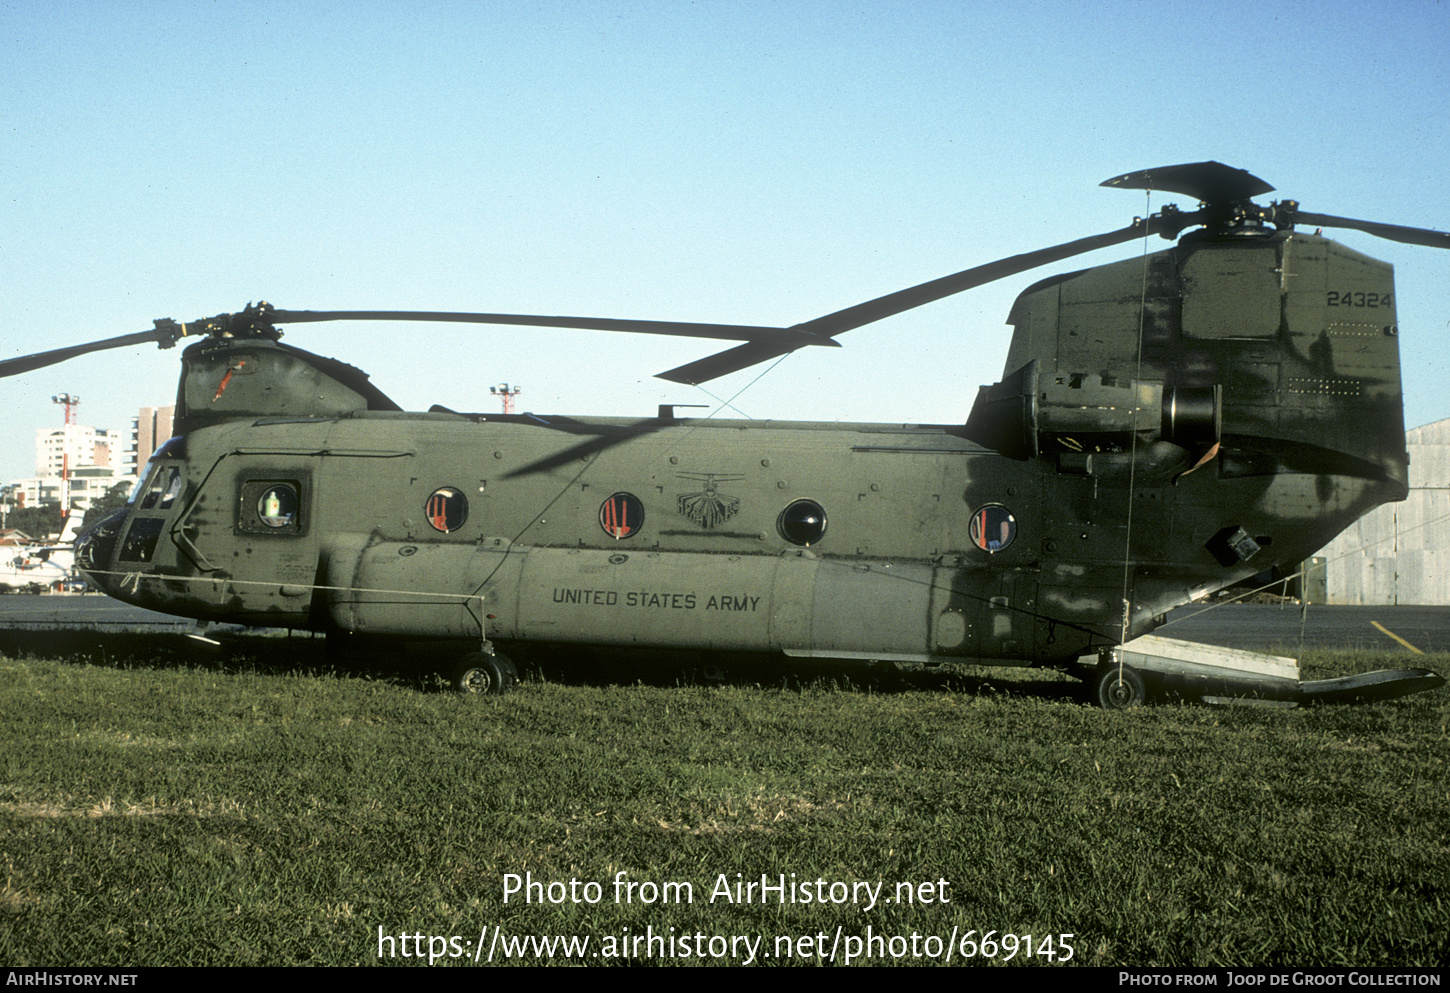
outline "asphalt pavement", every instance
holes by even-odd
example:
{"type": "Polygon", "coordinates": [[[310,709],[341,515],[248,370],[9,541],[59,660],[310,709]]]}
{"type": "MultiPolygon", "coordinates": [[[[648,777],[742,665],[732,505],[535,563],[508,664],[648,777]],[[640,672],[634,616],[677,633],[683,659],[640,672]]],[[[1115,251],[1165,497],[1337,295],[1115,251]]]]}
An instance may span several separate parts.
{"type": "Polygon", "coordinates": [[[155,632],[188,631],[196,626],[197,621],[156,612],[126,604],[100,593],[72,594],[49,594],[25,595],[15,594],[0,596],[0,630],[71,630],[155,632]]]}
{"type": "Polygon", "coordinates": [[[1261,652],[1292,655],[1298,647],[1379,649],[1430,652],[1450,652],[1450,606],[1373,606],[1274,604],[1249,604],[1227,603],[1218,605],[1197,605],[1175,610],[1168,615],[1168,622],[1153,633],[1166,637],[1261,652]]]}

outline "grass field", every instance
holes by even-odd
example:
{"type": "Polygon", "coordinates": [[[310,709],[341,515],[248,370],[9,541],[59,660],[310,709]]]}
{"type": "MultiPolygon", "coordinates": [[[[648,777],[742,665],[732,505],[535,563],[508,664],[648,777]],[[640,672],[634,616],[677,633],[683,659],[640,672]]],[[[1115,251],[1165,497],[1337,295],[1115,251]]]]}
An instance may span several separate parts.
{"type": "MultiPolygon", "coordinates": [[[[553,663],[505,698],[460,698],[402,674],[334,674],[280,641],[214,664],[152,637],[56,645],[47,659],[12,648],[0,658],[0,960],[9,965],[339,964],[472,962],[476,949],[495,962],[820,962],[1002,962],[1107,965],[1446,965],[1450,901],[1450,694],[1443,690],[1370,706],[1269,710],[1171,704],[1115,713],[1084,707],[1065,678],[1016,670],[931,671],[853,682],[835,671],[747,672],[723,684],[680,683],[672,670],[609,662],[598,668],[553,663]],[[590,939],[588,946],[540,943],[556,935],[590,939]]],[[[1360,652],[1305,657],[1309,676],[1417,664],[1450,673],[1450,657],[1360,652]]]]}

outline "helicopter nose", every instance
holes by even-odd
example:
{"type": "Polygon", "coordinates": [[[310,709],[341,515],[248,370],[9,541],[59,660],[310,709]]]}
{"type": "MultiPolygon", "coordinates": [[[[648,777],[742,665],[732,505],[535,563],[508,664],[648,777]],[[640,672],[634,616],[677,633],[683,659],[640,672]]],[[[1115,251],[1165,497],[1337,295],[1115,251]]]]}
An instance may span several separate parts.
{"type": "Polygon", "coordinates": [[[109,594],[112,590],[111,576],[108,570],[113,559],[116,544],[123,530],[129,509],[123,509],[106,517],[76,538],[75,561],[77,567],[86,577],[88,581],[109,594]]]}

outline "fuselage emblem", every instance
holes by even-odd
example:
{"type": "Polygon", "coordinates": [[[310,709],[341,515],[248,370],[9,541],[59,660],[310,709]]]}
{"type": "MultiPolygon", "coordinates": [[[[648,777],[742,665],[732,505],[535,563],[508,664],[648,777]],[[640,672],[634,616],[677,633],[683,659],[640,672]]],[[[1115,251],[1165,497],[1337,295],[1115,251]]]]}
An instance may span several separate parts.
{"type": "Polygon", "coordinates": [[[720,493],[717,488],[717,483],[737,481],[745,477],[738,475],[680,473],[681,478],[694,480],[702,484],[701,491],[679,495],[678,500],[679,513],[703,529],[710,530],[728,521],[739,511],[740,498],[720,493]]]}

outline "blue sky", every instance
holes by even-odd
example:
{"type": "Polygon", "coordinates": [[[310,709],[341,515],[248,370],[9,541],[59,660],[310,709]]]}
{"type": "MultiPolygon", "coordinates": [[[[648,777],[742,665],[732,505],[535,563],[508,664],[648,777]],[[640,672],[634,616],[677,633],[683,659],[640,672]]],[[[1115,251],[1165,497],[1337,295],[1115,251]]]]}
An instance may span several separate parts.
{"type": "MultiPolygon", "coordinates": [[[[190,321],[265,299],[282,308],[467,310],[787,325],[985,261],[1116,228],[1165,201],[1096,185],[1133,169],[1213,158],[1251,170],[1311,211],[1450,230],[1445,182],[1450,153],[1450,13],[1445,2],[936,2],[73,3],[0,2],[0,43],[5,44],[3,267],[7,297],[0,319],[0,358],[148,328],[157,316],[190,321]]],[[[499,409],[489,385],[520,384],[520,410],[646,416],[660,403],[713,403],[702,391],[653,379],[655,373],[714,351],[713,343],[578,331],[403,325],[310,325],[289,329],[286,341],[359,365],[406,408],[499,409]]],[[[940,422],[963,421],[978,387],[1001,376],[1011,299],[1035,278],[1139,253],[1131,243],[949,299],[846,334],[842,349],[811,349],[788,358],[734,401],[750,417],[940,422]]],[[[31,475],[35,429],[61,423],[53,393],[80,395],[79,422],[124,430],[137,407],[172,401],[179,353],[147,347],[94,355],[0,383],[5,412],[0,481],[31,475]]],[[[1450,254],[1339,231],[1333,237],[1396,266],[1409,426],[1450,416],[1450,254]]],[[[729,398],[758,375],[755,369],[708,385],[729,398]]]]}

